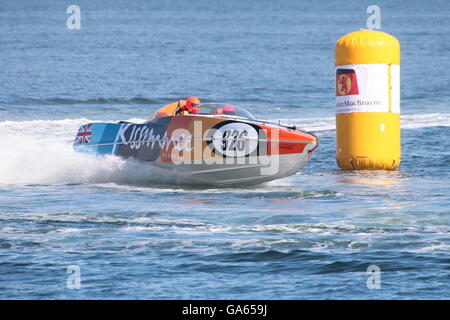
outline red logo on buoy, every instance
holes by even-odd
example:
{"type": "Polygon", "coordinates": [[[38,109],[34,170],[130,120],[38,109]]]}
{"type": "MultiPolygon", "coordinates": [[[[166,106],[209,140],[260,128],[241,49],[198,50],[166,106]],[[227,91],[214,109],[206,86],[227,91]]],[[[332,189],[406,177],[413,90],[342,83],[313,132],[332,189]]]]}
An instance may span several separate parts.
{"type": "Polygon", "coordinates": [[[358,95],[359,93],[356,74],[353,69],[336,69],[336,96],[358,95]]]}

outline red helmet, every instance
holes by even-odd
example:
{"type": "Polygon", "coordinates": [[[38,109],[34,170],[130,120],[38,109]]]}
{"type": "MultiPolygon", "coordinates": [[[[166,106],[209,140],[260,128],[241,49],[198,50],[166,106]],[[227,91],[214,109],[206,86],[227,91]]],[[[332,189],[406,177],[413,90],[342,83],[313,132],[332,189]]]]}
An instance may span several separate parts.
{"type": "Polygon", "coordinates": [[[231,115],[235,115],[236,113],[236,108],[233,106],[231,105],[227,105],[222,108],[224,114],[231,115]]]}
{"type": "Polygon", "coordinates": [[[185,106],[184,104],[183,110],[187,111],[194,114],[198,113],[200,109],[200,100],[196,97],[189,97],[186,101],[185,106]]]}

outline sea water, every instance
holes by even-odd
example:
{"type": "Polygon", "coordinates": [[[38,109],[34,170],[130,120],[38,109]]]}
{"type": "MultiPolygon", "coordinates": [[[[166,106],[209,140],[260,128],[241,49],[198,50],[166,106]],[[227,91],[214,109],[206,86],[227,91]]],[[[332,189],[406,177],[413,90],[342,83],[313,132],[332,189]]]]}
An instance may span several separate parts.
{"type": "Polygon", "coordinates": [[[47,1],[1,1],[0,11],[0,299],[395,299],[450,298],[450,93],[450,30],[448,1],[380,1],[382,30],[398,37],[401,47],[402,163],[397,171],[341,171],[335,163],[334,44],[344,34],[366,27],[367,7],[374,1],[334,1],[323,3],[292,1],[72,1],[80,10],[80,29],[67,29],[67,2],[47,1]],[[190,185],[187,178],[140,163],[113,157],[96,157],[72,151],[72,142],[79,126],[92,121],[143,121],[160,106],[191,95],[199,96],[204,102],[225,102],[245,107],[257,117],[299,127],[317,134],[320,147],[306,167],[294,176],[251,187],[211,188],[190,185]]]}

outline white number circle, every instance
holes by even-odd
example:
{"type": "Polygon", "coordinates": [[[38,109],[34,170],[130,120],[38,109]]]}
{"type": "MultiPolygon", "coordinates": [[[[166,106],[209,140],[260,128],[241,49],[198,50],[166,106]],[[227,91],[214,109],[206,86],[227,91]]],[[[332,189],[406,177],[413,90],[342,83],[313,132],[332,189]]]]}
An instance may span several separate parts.
{"type": "Polygon", "coordinates": [[[256,150],[258,146],[258,132],[254,127],[244,123],[228,123],[216,129],[212,137],[212,144],[213,144],[215,153],[227,157],[244,157],[250,154],[256,150]]]}

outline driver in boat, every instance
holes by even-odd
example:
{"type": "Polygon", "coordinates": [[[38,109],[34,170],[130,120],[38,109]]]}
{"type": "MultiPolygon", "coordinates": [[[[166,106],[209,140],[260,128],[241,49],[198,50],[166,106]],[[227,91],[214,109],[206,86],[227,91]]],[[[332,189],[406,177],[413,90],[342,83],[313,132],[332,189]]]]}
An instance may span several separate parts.
{"type": "Polygon", "coordinates": [[[236,115],[236,111],[237,111],[235,107],[231,105],[225,105],[224,107],[216,109],[216,114],[232,115],[236,115]]]}
{"type": "Polygon", "coordinates": [[[177,110],[175,114],[178,115],[182,115],[195,114],[199,113],[200,109],[201,101],[196,97],[193,96],[186,99],[185,103],[181,103],[181,100],[178,104],[177,110]]]}

